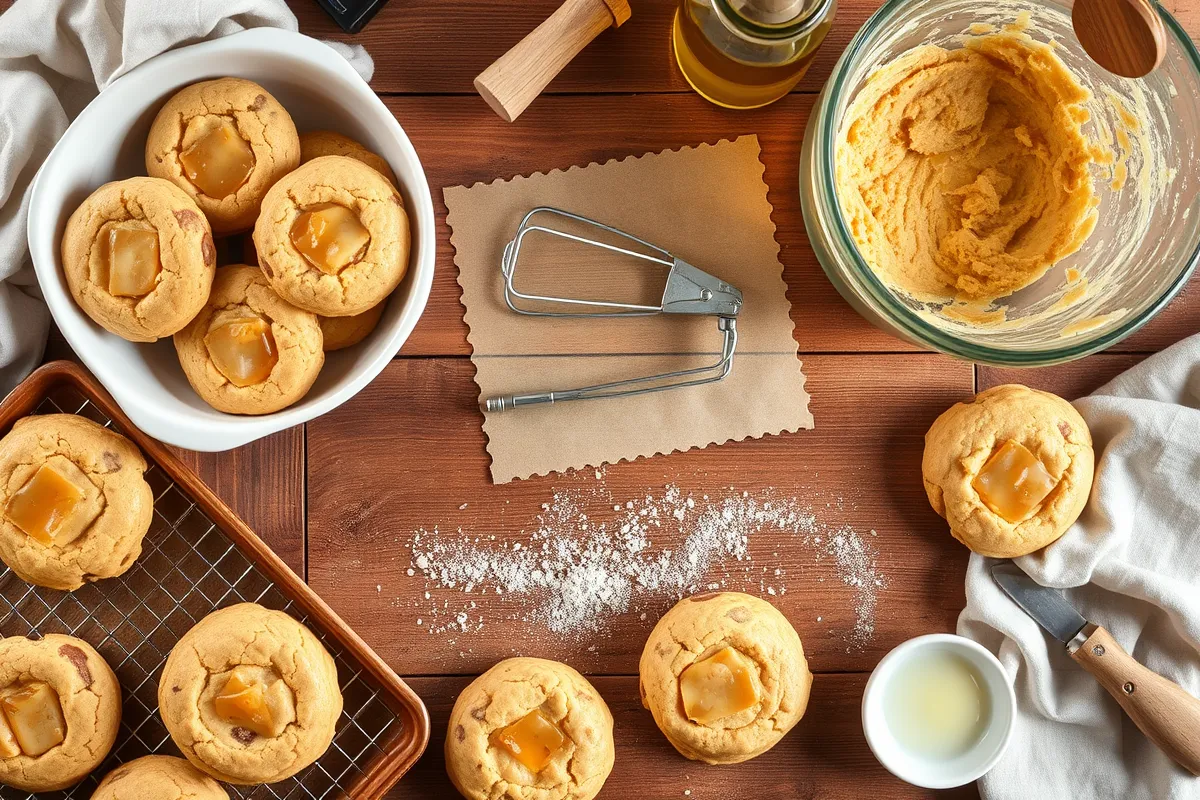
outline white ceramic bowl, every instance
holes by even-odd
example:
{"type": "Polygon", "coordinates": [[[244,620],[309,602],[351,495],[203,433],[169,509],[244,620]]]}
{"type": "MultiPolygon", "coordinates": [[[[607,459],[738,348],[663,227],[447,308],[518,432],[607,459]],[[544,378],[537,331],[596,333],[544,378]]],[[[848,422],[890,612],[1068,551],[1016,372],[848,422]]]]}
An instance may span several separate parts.
{"type": "Polygon", "coordinates": [[[1001,758],[1010,740],[1016,715],[1015,693],[1007,673],[993,654],[974,641],[952,634],[931,634],[906,641],[892,650],[878,664],[867,683],[862,704],[862,720],[865,736],[874,755],[892,774],[913,785],[935,789],[946,789],[970,783],[989,771],[1001,758]],[[964,658],[979,671],[991,700],[991,719],[987,730],[974,747],[967,752],[951,760],[933,761],[913,754],[895,740],[884,716],[884,700],[899,669],[910,659],[939,649],[952,652],[964,658]]]}
{"type": "Polygon", "coordinates": [[[171,51],[144,63],[110,85],[77,117],[44,163],[34,181],[27,233],[36,273],[52,315],[69,344],[139,428],[165,443],[200,451],[227,450],[319,416],[351,398],[384,369],[414,328],[430,293],[435,261],[435,224],[429,187],[417,154],[394,116],[342,57],[321,42],[297,33],[263,27],[171,51]],[[300,130],[334,129],[357,140],[385,158],[397,176],[410,220],[412,244],[408,274],[390,299],[378,327],[362,344],[329,354],[314,387],[299,403],[276,413],[259,416],[230,415],[212,409],[189,387],[169,337],[152,344],[134,344],[107,332],[82,312],[69,294],[60,261],[60,241],[68,217],[91,192],[105,182],[145,174],[144,145],[151,122],[162,104],[179,88],[197,81],[233,75],[261,83],[287,108],[300,130]]]}

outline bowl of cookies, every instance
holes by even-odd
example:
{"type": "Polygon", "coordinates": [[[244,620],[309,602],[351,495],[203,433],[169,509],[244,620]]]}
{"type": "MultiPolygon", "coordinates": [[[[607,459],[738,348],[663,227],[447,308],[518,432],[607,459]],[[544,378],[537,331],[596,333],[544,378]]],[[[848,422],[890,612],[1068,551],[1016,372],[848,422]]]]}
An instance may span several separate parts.
{"type": "Polygon", "coordinates": [[[395,117],[342,56],[316,39],[265,27],[181,48],[148,61],[111,84],[76,118],[39,170],[31,195],[28,236],[36,274],[55,322],[72,348],[138,427],[168,444],[201,451],[227,450],[314,418],[348,400],[381,372],[413,330],[431,291],[436,236],[430,190],[416,152],[395,117]]]}

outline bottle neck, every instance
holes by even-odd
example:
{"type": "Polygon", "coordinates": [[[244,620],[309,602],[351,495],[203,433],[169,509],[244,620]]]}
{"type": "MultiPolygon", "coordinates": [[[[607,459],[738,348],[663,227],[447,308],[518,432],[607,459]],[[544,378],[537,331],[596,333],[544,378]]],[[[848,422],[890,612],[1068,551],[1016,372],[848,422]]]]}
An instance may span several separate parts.
{"type": "Polygon", "coordinates": [[[810,32],[822,22],[834,0],[711,0],[715,12],[725,25],[733,32],[745,38],[770,43],[792,39],[810,32]]]}

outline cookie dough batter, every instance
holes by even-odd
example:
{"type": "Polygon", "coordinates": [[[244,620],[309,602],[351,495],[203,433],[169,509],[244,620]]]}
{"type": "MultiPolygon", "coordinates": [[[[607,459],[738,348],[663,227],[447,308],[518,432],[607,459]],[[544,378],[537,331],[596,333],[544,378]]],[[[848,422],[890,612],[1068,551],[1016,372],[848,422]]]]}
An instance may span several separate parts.
{"type": "Polygon", "coordinates": [[[216,781],[193,767],[185,760],[168,756],[151,755],[136,759],[120,766],[111,771],[98,786],[91,800],[211,800],[229,800],[228,794],[216,781]]]}
{"type": "Polygon", "coordinates": [[[1090,494],[1094,468],[1092,438],[1084,420],[1070,403],[1052,394],[1014,384],[994,387],[978,394],[971,403],[957,403],[938,418],[926,434],[922,468],[925,489],[933,509],[948,521],[952,535],[978,554],[993,557],[1013,558],[1034,552],[1058,539],[1080,515],[1090,494]]]}
{"type": "Polygon", "coordinates": [[[287,614],[247,602],[213,612],[188,631],[172,649],[159,682],[158,698],[161,717],[175,743],[192,764],[220,781],[242,785],[277,782],[292,776],[318,759],[330,745],[343,704],[334,661],[313,633],[287,614]]]}
{"type": "Polygon", "coordinates": [[[784,615],[763,599],[736,592],[698,594],[680,601],[659,620],[646,643],[638,666],[641,699],[670,743],[685,757],[711,764],[731,764],[749,760],[771,749],[805,715],[812,679],[799,636],[784,615]]]}
{"type": "Polygon", "coordinates": [[[613,718],[603,698],[579,672],[564,664],[544,659],[520,657],[499,662],[463,690],[451,711],[445,744],[446,771],[459,792],[469,800],[590,800],[600,791],[614,764],[613,718]]]}
{"type": "Polygon", "coordinates": [[[968,37],[962,48],[951,50],[928,44],[909,51],[871,74],[847,111],[836,147],[836,186],[845,219],[865,260],[885,283],[920,300],[985,300],[1004,296],[1039,279],[1054,263],[1078,250],[1096,225],[1098,198],[1093,189],[1092,164],[1109,162],[1112,155],[1086,138],[1081,127],[1090,117],[1085,105],[1091,95],[1056,55],[1053,47],[1030,38],[1020,21],[997,33],[968,37]]]}
{"type": "MultiPolygon", "coordinates": [[[[49,633],[37,641],[17,636],[0,639],[0,784],[36,793],[64,789],[90,775],[103,762],[115,741],[121,721],[121,691],[113,670],[88,643],[70,636],[49,633]]],[[[5,798],[13,795],[0,792],[5,798]]]]}

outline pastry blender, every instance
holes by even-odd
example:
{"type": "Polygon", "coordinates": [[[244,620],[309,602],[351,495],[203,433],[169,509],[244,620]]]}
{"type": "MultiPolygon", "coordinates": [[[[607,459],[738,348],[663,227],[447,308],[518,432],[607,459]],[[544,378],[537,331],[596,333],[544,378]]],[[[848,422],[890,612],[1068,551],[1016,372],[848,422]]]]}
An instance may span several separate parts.
{"type": "Polygon", "coordinates": [[[663,314],[706,315],[716,317],[718,329],[724,338],[718,361],[709,365],[564,390],[545,391],[488,398],[484,403],[486,411],[501,411],[534,404],[629,396],[718,382],[731,372],[737,341],[736,319],[744,302],[740,291],[726,282],[633,235],[588,218],[558,209],[538,206],[524,216],[513,239],[505,247],[501,261],[505,303],[516,313],[530,316],[584,318],[636,317],[663,314]],[[551,236],[597,248],[597,265],[609,253],[668,268],[662,295],[656,304],[641,304],[614,300],[560,296],[521,291],[516,284],[522,249],[528,236],[535,234],[551,236]]]}

